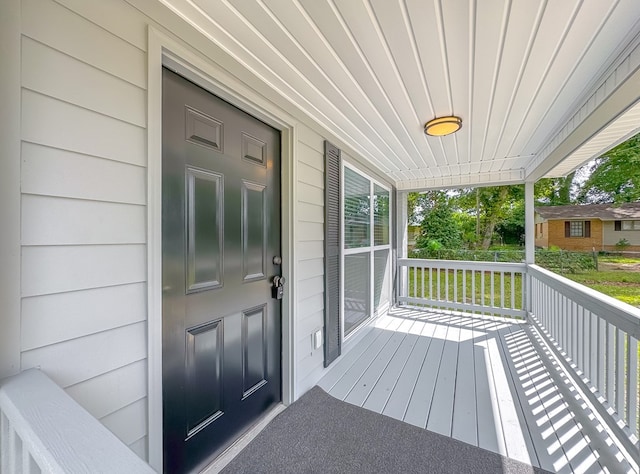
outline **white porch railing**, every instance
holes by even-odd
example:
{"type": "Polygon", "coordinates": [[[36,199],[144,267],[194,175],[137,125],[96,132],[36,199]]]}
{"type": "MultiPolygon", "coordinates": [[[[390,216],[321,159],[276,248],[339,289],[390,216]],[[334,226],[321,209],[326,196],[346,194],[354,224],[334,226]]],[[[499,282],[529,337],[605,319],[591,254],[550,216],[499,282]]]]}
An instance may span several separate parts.
{"type": "Polygon", "coordinates": [[[640,451],[640,432],[639,399],[640,374],[639,369],[640,356],[638,342],[640,338],[640,309],[621,302],[535,265],[530,265],[527,270],[530,280],[531,320],[566,368],[574,372],[574,380],[581,385],[585,393],[630,453],[637,455],[640,451]]]}
{"type": "Polygon", "coordinates": [[[0,386],[0,474],[34,473],[133,473],[148,474],[156,472],[105,427],[80,406],[41,371],[33,369],[2,382],[0,386]]]}
{"type": "Polygon", "coordinates": [[[400,281],[398,299],[399,303],[445,309],[524,318],[526,314],[524,303],[524,290],[526,267],[524,263],[481,262],[419,259],[399,259],[400,281]]]}

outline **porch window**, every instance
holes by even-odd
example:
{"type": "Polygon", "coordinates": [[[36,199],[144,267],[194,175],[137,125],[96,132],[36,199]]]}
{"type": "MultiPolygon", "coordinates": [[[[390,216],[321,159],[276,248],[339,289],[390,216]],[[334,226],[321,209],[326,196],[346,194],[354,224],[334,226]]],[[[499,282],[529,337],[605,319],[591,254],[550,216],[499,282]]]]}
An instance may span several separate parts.
{"type": "Polygon", "coordinates": [[[390,191],[365,174],[345,163],[343,175],[343,227],[344,231],[343,244],[343,318],[344,335],[346,336],[381,308],[389,304],[390,292],[390,269],[389,265],[390,253],[390,191]]]}

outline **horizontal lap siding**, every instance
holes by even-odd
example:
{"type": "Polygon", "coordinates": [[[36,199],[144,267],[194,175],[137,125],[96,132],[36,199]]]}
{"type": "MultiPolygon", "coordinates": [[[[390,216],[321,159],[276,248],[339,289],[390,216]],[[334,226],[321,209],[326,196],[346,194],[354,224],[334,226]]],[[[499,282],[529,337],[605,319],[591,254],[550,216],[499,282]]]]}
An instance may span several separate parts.
{"type": "Polygon", "coordinates": [[[144,459],[147,455],[147,446],[146,201],[146,100],[146,18],[123,1],[91,2],[68,0],[23,0],[21,59],[22,95],[22,154],[21,158],[22,274],[21,368],[39,367],[144,459]]]}
{"type": "Polygon", "coordinates": [[[323,372],[323,349],[313,349],[312,338],[314,332],[323,328],[324,294],[324,156],[324,142],[322,137],[304,126],[300,126],[298,130],[296,197],[297,203],[295,220],[296,230],[297,284],[296,293],[296,326],[297,362],[296,366],[297,376],[297,393],[301,394],[318,381],[323,372]]]}

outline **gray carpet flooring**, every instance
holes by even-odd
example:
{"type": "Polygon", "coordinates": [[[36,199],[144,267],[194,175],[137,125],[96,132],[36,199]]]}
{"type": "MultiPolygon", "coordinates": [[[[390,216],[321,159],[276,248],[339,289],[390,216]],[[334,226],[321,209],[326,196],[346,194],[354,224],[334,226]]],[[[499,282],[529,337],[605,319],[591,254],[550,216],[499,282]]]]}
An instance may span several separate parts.
{"type": "Polygon", "coordinates": [[[470,473],[504,473],[523,474],[548,472],[474,446],[335,399],[318,387],[314,387],[275,418],[222,472],[226,474],[237,473],[470,473]]]}

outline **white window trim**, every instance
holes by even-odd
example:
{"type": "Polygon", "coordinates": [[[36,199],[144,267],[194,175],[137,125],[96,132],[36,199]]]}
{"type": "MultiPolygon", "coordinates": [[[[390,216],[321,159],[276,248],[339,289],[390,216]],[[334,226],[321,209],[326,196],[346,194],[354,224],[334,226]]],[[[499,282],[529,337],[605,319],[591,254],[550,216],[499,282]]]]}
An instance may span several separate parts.
{"type": "MultiPolygon", "coordinates": [[[[353,337],[364,327],[374,319],[377,311],[374,307],[374,278],[375,250],[388,250],[388,261],[391,262],[392,256],[392,240],[393,204],[393,194],[391,188],[373,177],[367,172],[348,162],[343,157],[340,181],[340,214],[341,224],[340,247],[340,307],[341,329],[341,340],[345,342],[353,337]],[[371,200],[374,194],[375,184],[389,193],[389,221],[388,225],[389,233],[389,243],[382,245],[372,245],[361,247],[345,249],[344,201],[345,191],[345,171],[346,167],[369,180],[371,200]],[[351,330],[349,334],[345,334],[344,292],[345,277],[344,273],[345,263],[345,256],[369,252],[369,302],[371,314],[351,330]]],[[[374,228],[374,214],[373,209],[369,217],[370,233],[369,238],[370,244],[374,242],[375,235],[374,228]]],[[[388,269],[388,292],[390,301],[392,297],[391,266],[389,262],[388,269]]]]}

